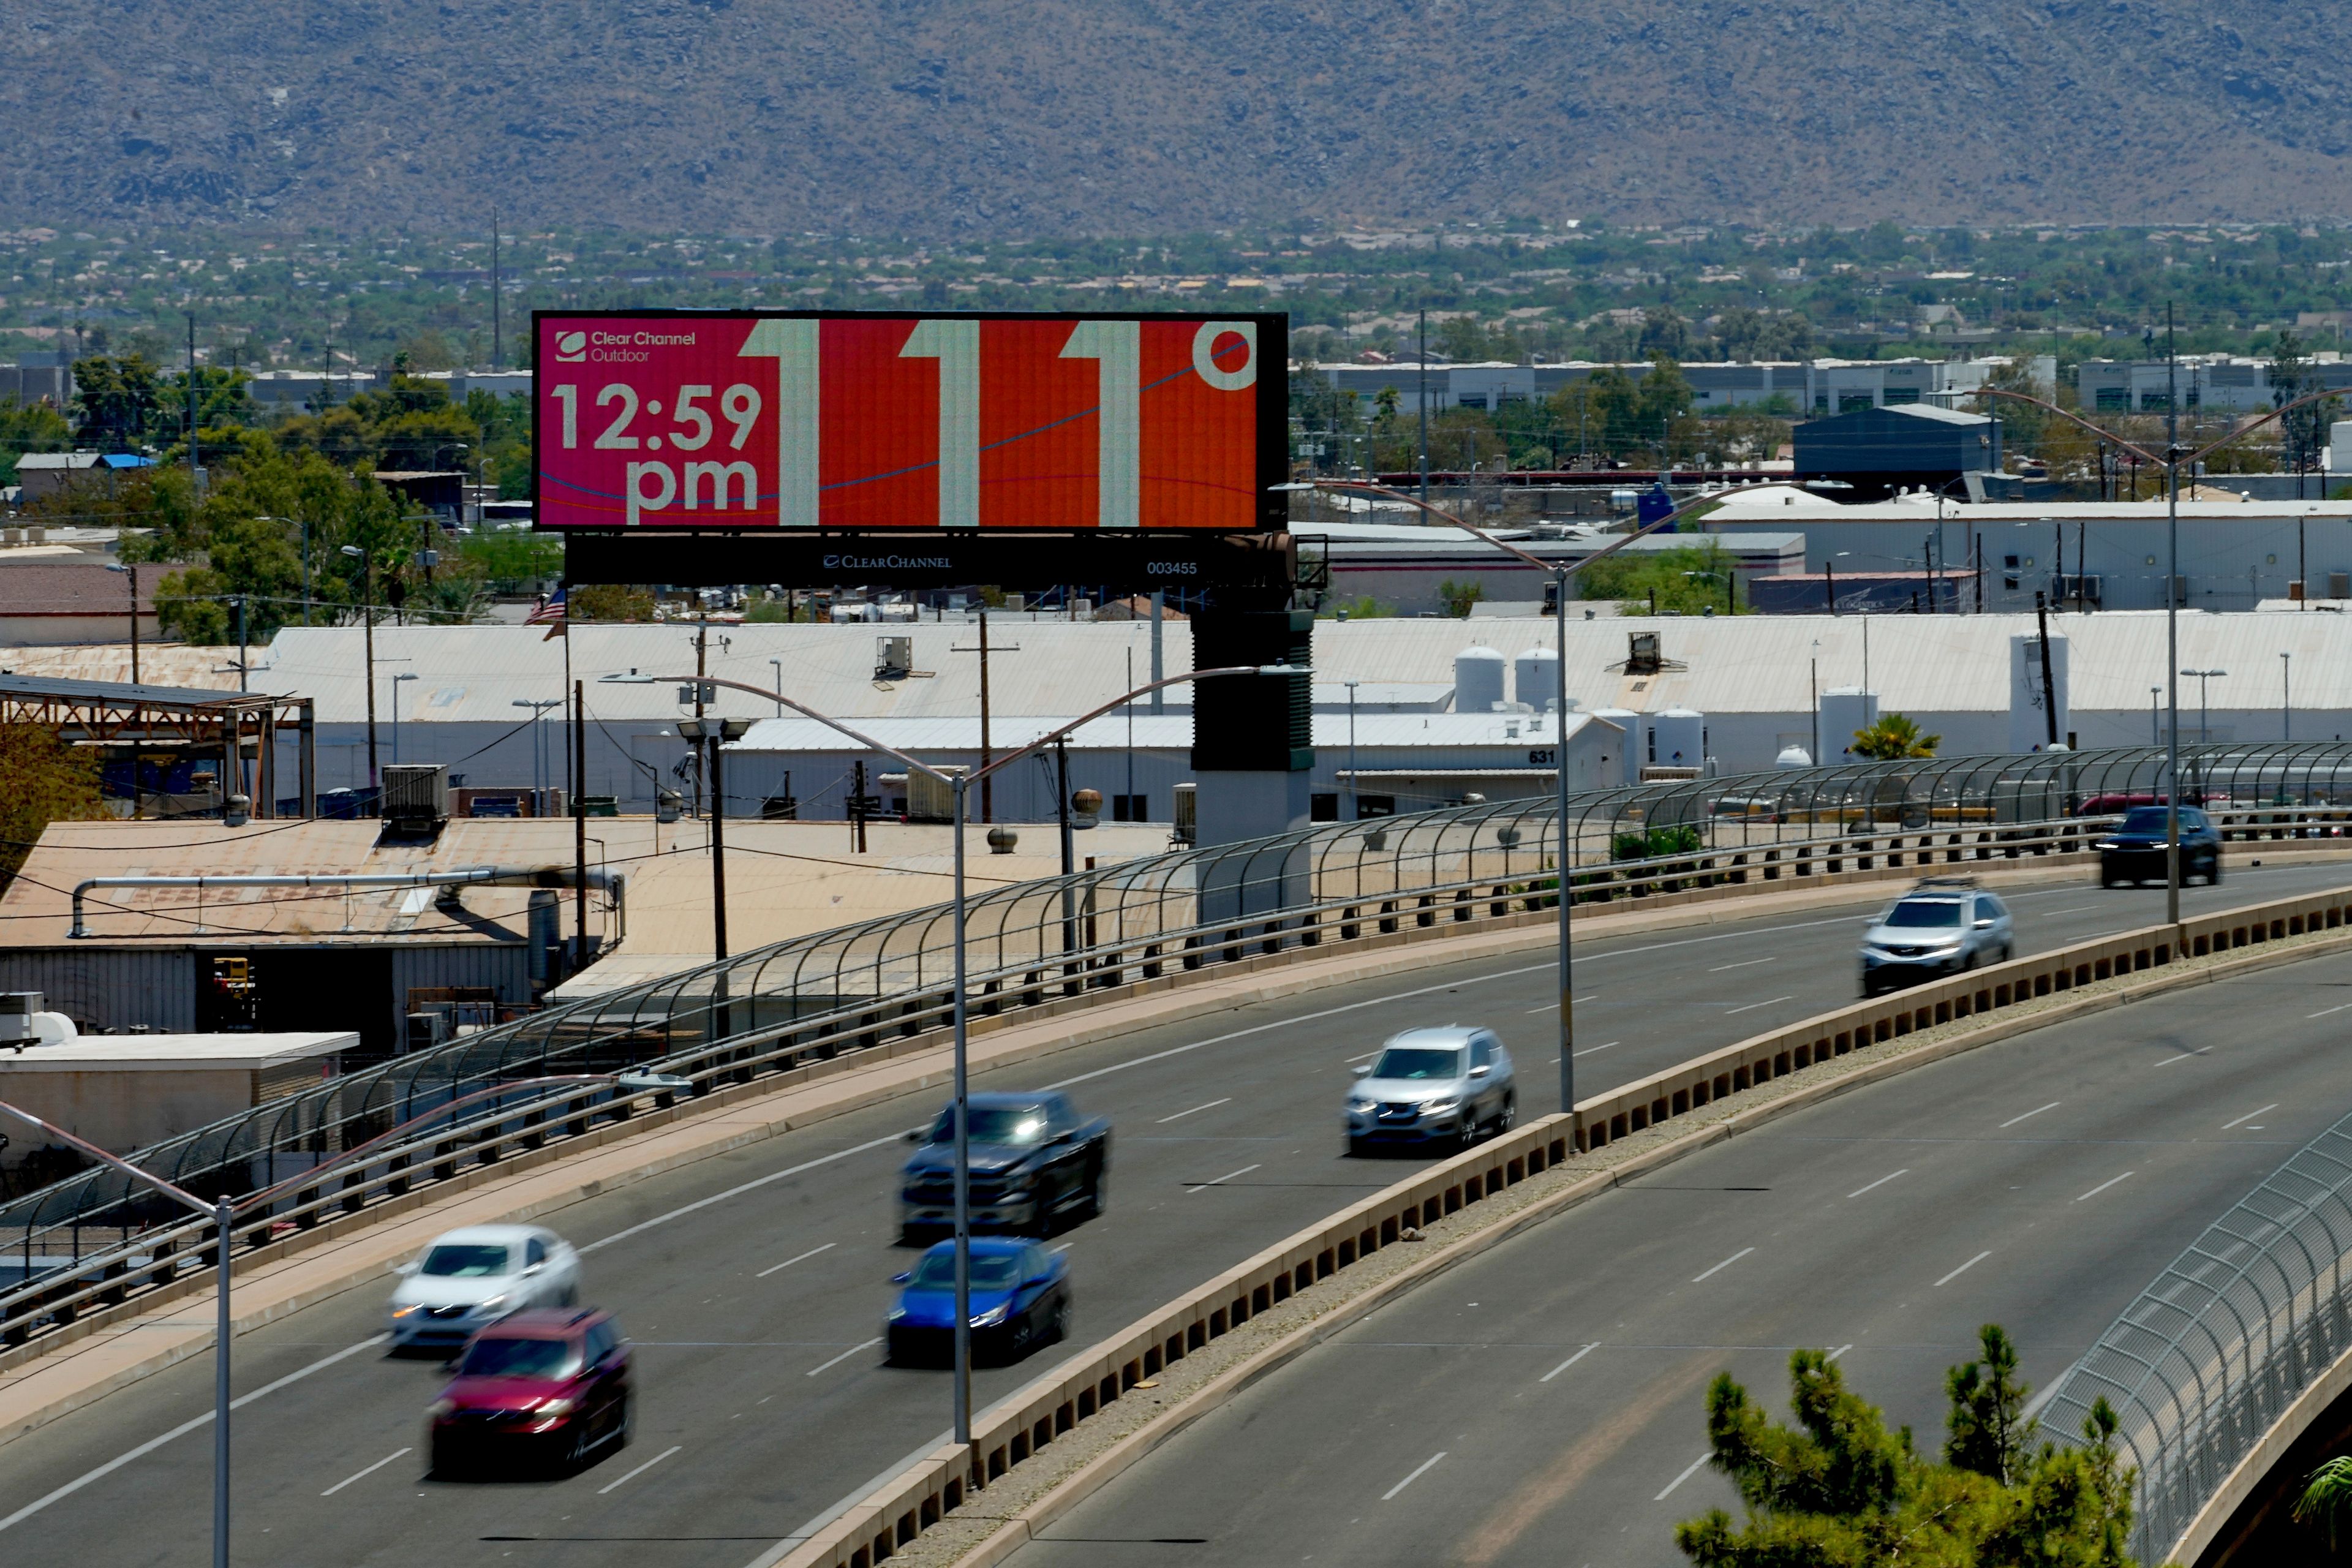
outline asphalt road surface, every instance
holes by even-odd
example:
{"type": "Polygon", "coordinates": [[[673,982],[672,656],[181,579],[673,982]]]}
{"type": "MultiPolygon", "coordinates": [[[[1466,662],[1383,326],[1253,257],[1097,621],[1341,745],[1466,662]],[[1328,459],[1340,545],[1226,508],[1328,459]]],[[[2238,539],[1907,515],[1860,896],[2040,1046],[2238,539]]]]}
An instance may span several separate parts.
{"type": "MultiPolygon", "coordinates": [[[[462,1485],[422,1480],[422,1414],[440,1383],[433,1363],[387,1360],[374,1339],[392,1281],[298,1312],[237,1342],[235,1561],[242,1564],[652,1563],[742,1568],[946,1431],[950,1389],[942,1373],[880,1366],[877,1342],[893,1274],[912,1256],[894,1244],[898,1136],[936,1107],[879,1106],[583,1203],[549,1218],[586,1252],[583,1300],[614,1309],[639,1346],[639,1422],[634,1446],[567,1479],[462,1485]]],[[[1525,1115],[1554,1108],[1553,973],[1547,954],[1528,952],[1228,1009],[974,1080],[981,1089],[1055,1084],[1117,1123],[1108,1215],[1054,1238],[1071,1248],[1076,1343],[1117,1327],[1413,1166],[1341,1158],[1339,1121],[1349,1068],[1399,1027],[1473,1019],[1496,1026],[1516,1051],[1525,1115]]],[[[1585,1093],[1852,999],[1860,922],[1888,896],[1876,889],[1847,909],[1585,942],[1579,952],[1580,1082],[1585,1093]]],[[[189,1564],[205,1562],[209,1528],[211,1365],[203,1358],[145,1381],[9,1446],[0,1468],[0,1559],[25,1563],[189,1564]]],[[[1777,1193],[1664,1197],[1599,1255],[1612,1278],[1675,1269],[1762,1215],[1790,1219],[1787,1193],[1821,1184],[1792,1173],[1777,1193]]],[[[2011,894],[2022,952],[2160,920],[2162,893],[2068,885],[2011,894]]],[[[1834,1284],[1761,1241],[1759,1251],[1699,1287],[1659,1285],[1680,1310],[1827,1293],[1834,1284]]],[[[2342,884],[2344,867],[2252,870],[2186,896],[2189,909],[2216,908],[2342,884]]],[[[1590,1415],[1620,1376],[1639,1390],[1638,1353],[1599,1351],[1541,1390],[1590,1415]]],[[[1871,1213],[1900,1213],[1878,1247],[1919,1244],[1918,1215],[1902,1205],[1930,1184],[1906,1175],[1871,1213]]],[[[982,1406],[1050,1364],[1050,1348],[1020,1367],[982,1371],[974,1396],[982,1406]]],[[[2106,1321],[2105,1304],[2060,1338],[2028,1332],[2028,1353],[2046,1364],[2106,1321]]],[[[1449,1457],[1402,1493],[1418,1504],[1452,1490],[1470,1467],[1449,1457]]],[[[1688,1329],[1696,1345],[1769,1335],[1739,1317],[1688,1329]]],[[[1843,1144],[1803,1147],[1825,1190],[1845,1178],[1843,1144]]],[[[1671,1398],[1679,1447],[1695,1452],[1696,1384],[1671,1398]]],[[[1458,1353],[1436,1384],[1473,1387],[1479,1356],[1458,1353]]],[[[2121,1269],[2118,1306],[2173,1243],[2121,1269]]],[[[1381,1426],[1349,1418],[1317,1441],[1370,1440],[1381,1426]]],[[[2235,1187],[2183,1204],[2180,1224],[2199,1225],[2235,1187]]],[[[1914,1359],[1934,1371],[1956,1356],[1939,1331],[1914,1359]]],[[[2163,1184],[2138,1180],[2105,1209],[2119,1215],[2163,1184]]],[[[2173,1021],[2169,1005],[2124,1015],[2126,1029],[2173,1021]]],[[[1664,1362],[1711,1371],[1722,1355],[1694,1349],[1664,1362]]],[[[1711,1494],[1696,1476],[1672,1496],[1677,1508],[1711,1494]]],[[[1766,1145],[1746,1140],[1715,1160],[1747,1158],[1766,1145]]],[[[1916,1122],[1935,1127],[1944,1110],[1927,1100],[1916,1122]]],[[[1391,1456],[1356,1460],[1368,1482],[1391,1456]]],[[[1661,1297],[1631,1321],[1650,1331],[1661,1297]]]]}

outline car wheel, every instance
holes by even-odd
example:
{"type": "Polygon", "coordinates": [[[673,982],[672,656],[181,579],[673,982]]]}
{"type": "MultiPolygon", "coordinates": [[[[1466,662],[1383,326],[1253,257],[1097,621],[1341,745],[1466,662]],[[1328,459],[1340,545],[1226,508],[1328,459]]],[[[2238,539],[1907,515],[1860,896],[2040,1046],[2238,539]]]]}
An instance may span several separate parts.
{"type": "Polygon", "coordinates": [[[2208,886],[2218,886],[2221,879],[2218,853],[2209,859],[2207,865],[2206,879],[2208,886]]]}
{"type": "Polygon", "coordinates": [[[1050,1342],[1062,1342],[1068,1338],[1068,1303],[1066,1298],[1056,1301],[1049,1319],[1046,1339],[1050,1342]]]}
{"type": "Polygon", "coordinates": [[[445,1481],[456,1479],[455,1468],[449,1447],[439,1439],[436,1439],[430,1444],[427,1477],[432,1479],[445,1481]]]}
{"type": "Polygon", "coordinates": [[[1093,1167],[1086,1197],[1079,1212],[1082,1218],[1088,1219],[1098,1218],[1103,1213],[1106,1205],[1108,1175],[1106,1163],[1098,1160],[1093,1167]]]}
{"type": "Polygon", "coordinates": [[[1507,1094],[1495,1121],[1495,1130],[1497,1134],[1507,1133],[1516,1125],[1516,1094],[1507,1094]]]}
{"type": "Polygon", "coordinates": [[[1350,1135],[1346,1141],[1346,1156],[1351,1158],[1367,1158],[1368,1150],[1364,1141],[1350,1135]]]}
{"type": "Polygon", "coordinates": [[[562,1468],[569,1472],[576,1473],[586,1468],[590,1463],[593,1446],[589,1436],[588,1422],[583,1418],[573,1421],[569,1442],[562,1459],[562,1468]]]}
{"type": "Polygon", "coordinates": [[[613,1436],[613,1443],[615,1449],[626,1447],[634,1438],[635,1420],[634,1396],[625,1392],[621,1395],[619,1417],[613,1436]]]}
{"type": "Polygon", "coordinates": [[[1457,1135],[1460,1148],[1466,1150],[1474,1146],[1479,1141],[1480,1128],[1474,1112],[1465,1110],[1463,1113],[1457,1135]]]}

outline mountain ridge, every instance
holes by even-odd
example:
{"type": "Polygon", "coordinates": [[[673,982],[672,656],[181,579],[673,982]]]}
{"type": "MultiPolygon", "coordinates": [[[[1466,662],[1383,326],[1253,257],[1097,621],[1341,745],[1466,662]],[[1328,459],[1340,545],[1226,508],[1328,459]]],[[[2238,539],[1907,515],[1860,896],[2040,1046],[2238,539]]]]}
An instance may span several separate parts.
{"type": "Polygon", "coordinates": [[[0,75],[0,121],[16,155],[0,173],[0,201],[23,222],[481,227],[494,202],[518,222],[599,222],[629,231],[896,233],[1015,237],[1512,219],[1792,224],[2275,221],[2352,215],[2352,87],[2315,68],[2309,44],[2332,33],[2322,7],[2222,17],[2188,0],[1708,0],[1663,9],[1591,0],[1305,0],[1290,5],[1160,0],[501,0],[403,7],[374,0],[226,0],[168,12],[117,0],[46,0],[17,29],[16,68],[0,75]]]}

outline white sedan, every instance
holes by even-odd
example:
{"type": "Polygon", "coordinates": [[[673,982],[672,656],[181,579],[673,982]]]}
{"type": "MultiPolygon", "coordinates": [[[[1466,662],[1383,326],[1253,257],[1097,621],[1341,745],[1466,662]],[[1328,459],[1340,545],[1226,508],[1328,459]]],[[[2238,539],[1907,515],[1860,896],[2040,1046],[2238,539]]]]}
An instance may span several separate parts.
{"type": "Polygon", "coordinates": [[[580,1280],[579,1254],[554,1232],[530,1226],[484,1226],[457,1229],[437,1237],[420,1258],[396,1267],[401,1279],[389,1305],[389,1326],[394,1351],[415,1347],[457,1348],[486,1324],[524,1309],[567,1306],[577,1302],[580,1280]]]}

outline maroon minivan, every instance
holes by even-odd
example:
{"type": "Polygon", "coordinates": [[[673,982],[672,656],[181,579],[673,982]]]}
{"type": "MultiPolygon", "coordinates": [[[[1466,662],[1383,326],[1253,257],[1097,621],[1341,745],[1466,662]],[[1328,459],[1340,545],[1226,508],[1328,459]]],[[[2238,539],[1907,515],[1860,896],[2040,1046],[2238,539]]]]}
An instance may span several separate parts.
{"type": "Polygon", "coordinates": [[[431,1474],[446,1479],[506,1458],[526,1458],[583,1468],[603,1449],[623,1447],[630,1439],[633,1419],[629,1347],[612,1314],[595,1310],[524,1310],[496,1321],[471,1340],[455,1364],[453,1378],[428,1412],[431,1474]]]}

